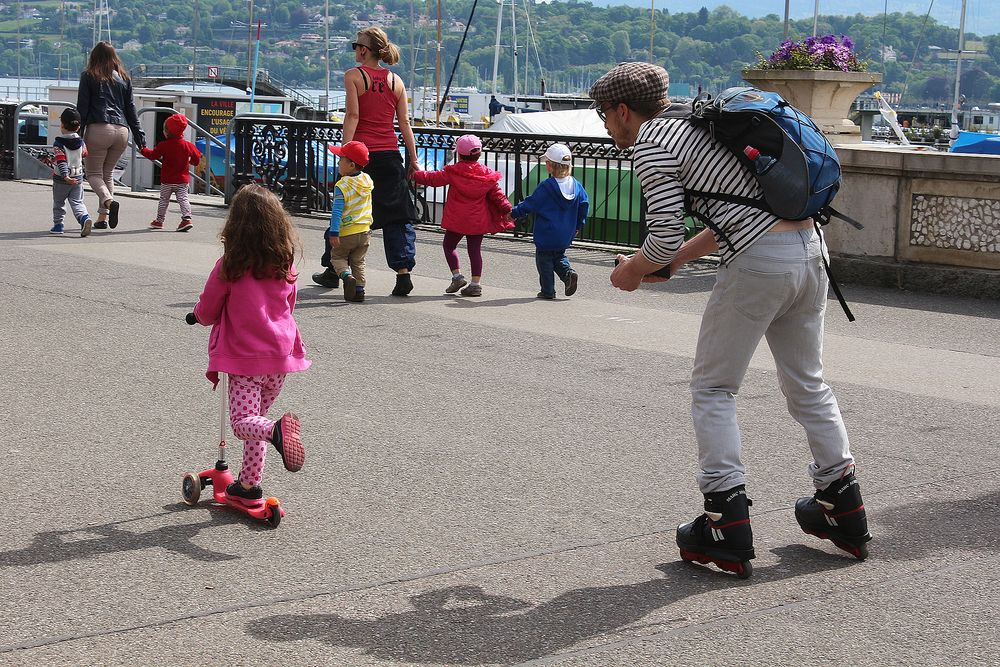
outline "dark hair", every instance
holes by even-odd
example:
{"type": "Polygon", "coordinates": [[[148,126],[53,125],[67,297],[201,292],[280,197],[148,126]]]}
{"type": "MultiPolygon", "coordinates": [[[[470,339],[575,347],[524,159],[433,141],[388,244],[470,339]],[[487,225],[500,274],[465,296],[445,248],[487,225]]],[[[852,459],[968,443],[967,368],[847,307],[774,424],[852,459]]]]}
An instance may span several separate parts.
{"type": "Polygon", "coordinates": [[[632,110],[643,116],[652,117],[657,115],[671,104],[669,99],[661,100],[622,101],[632,110]]]}
{"type": "Polygon", "coordinates": [[[294,259],[299,245],[298,235],[278,197],[268,190],[255,184],[249,184],[242,187],[233,198],[227,218],[220,235],[224,248],[220,275],[225,280],[236,281],[249,271],[257,279],[281,278],[290,283],[295,283],[294,259]]]}
{"type": "Polygon", "coordinates": [[[74,131],[80,127],[81,123],[81,117],[78,111],[74,108],[69,107],[64,109],[60,116],[60,122],[63,127],[74,131]]]}
{"type": "Polygon", "coordinates": [[[459,155],[459,159],[462,161],[478,161],[481,156],[481,151],[477,151],[469,155],[459,155]]]}
{"type": "Polygon", "coordinates": [[[123,80],[128,81],[129,76],[114,48],[109,42],[101,41],[96,44],[90,53],[88,63],[84,72],[95,79],[103,81],[112,80],[114,71],[119,73],[123,80]]]}

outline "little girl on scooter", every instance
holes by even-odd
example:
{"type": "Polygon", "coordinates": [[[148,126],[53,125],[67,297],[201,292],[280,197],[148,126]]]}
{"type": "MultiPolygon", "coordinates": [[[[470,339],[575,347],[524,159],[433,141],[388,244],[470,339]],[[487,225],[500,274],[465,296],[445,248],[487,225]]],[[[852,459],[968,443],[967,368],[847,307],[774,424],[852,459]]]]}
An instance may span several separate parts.
{"type": "Polygon", "coordinates": [[[296,274],[293,262],[299,246],[298,235],[277,197],[265,188],[250,184],[241,188],[234,197],[220,237],[225,251],[211,272],[193,313],[198,323],[212,327],[209,344],[209,363],[206,376],[217,385],[220,371],[229,374],[229,412],[233,434],[244,441],[242,468],[238,479],[226,489],[228,496],[248,501],[259,501],[263,496],[261,483],[268,442],[281,454],[285,469],[294,472],[302,467],[305,455],[298,417],[288,411],[276,422],[265,416],[282,388],[287,373],[306,370],[310,365],[292,313],[296,297],[296,274]]]}

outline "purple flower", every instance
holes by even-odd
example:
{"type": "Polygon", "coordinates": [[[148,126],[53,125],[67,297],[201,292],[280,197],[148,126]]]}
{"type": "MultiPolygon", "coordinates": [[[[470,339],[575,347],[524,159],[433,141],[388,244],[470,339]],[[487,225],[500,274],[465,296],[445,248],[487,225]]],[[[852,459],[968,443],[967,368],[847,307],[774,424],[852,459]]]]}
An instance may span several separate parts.
{"type": "Polygon", "coordinates": [[[837,36],[830,34],[821,36],[808,37],[801,42],[786,40],[781,43],[778,49],[765,59],[761,54],[757,66],[767,69],[796,69],[858,71],[867,70],[867,62],[860,61],[852,51],[855,42],[843,35],[837,36]]]}

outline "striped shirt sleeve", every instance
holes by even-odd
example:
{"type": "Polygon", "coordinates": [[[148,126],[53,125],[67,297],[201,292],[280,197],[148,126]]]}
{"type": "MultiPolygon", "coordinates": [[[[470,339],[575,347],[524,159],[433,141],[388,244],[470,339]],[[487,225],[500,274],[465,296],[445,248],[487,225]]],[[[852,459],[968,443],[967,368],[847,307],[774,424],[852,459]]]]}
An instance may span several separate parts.
{"type": "Polygon", "coordinates": [[[682,244],[685,236],[684,189],[679,177],[681,163],[672,152],[657,143],[643,142],[636,144],[633,154],[633,168],[641,186],[646,205],[646,223],[648,234],[642,245],[642,253],[649,261],[668,265],[682,244]]]}

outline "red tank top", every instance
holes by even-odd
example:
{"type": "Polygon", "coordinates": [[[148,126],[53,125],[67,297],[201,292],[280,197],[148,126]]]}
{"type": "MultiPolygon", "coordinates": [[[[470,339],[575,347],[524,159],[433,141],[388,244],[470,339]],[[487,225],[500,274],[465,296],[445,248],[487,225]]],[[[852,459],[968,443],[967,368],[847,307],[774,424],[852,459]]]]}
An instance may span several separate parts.
{"type": "Polygon", "coordinates": [[[397,79],[388,69],[359,66],[365,85],[365,92],[359,96],[359,120],[353,139],[364,143],[370,151],[398,151],[398,143],[394,125],[397,101],[395,87],[397,79]]]}

